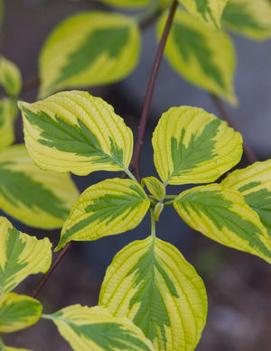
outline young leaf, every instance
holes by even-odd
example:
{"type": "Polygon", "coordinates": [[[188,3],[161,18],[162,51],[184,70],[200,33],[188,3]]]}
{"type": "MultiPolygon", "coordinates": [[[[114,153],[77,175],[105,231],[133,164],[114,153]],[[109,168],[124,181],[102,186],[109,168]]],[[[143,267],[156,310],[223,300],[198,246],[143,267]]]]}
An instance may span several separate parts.
{"type": "Polygon", "coordinates": [[[14,120],[16,116],[17,112],[17,108],[15,104],[12,100],[8,99],[2,99],[4,100],[0,100],[0,151],[13,143],[15,138],[14,135],[14,120]]]}
{"type": "Polygon", "coordinates": [[[8,95],[12,96],[16,96],[20,93],[22,85],[22,81],[20,72],[17,66],[13,63],[2,56],[0,56],[0,85],[2,85],[6,91],[8,95]]]}
{"type": "Polygon", "coordinates": [[[268,0],[259,0],[255,1],[251,0],[230,0],[227,5],[224,12],[223,17],[223,21],[226,27],[231,30],[252,39],[257,40],[265,40],[271,38],[271,2],[268,0]]]}
{"type": "Polygon", "coordinates": [[[101,1],[109,5],[119,7],[135,8],[147,6],[150,2],[152,0],[103,0],[101,1]]]}
{"type": "Polygon", "coordinates": [[[125,78],[135,67],[137,63],[140,49],[140,37],[138,27],[135,21],[130,17],[119,14],[92,11],[78,14],[70,17],[57,26],[47,40],[42,50],[40,58],[40,68],[41,85],[40,96],[44,97],[60,89],[71,87],[82,87],[105,84],[111,83],[125,78]]]}
{"type": "Polygon", "coordinates": [[[240,161],[242,154],[242,138],[240,134],[228,126],[227,123],[217,118],[212,114],[208,113],[202,109],[186,106],[170,108],[167,112],[163,113],[154,132],[152,141],[154,150],[154,162],[159,175],[165,184],[176,184],[205,183],[212,182],[234,166],[240,161]]]}
{"type": "Polygon", "coordinates": [[[105,236],[119,234],[135,228],[143,219],[150,205],[150,202],[142,187],[136,181],[125,179],[116,178],[114,179],[108,179],[91,186],[83,192],[73,207],[69,216],[63,227],[60,240],[57,249],[59,249],[66,245],[69,241],[73,240],[78,241],[95,240],[105,236]]]}
{"type": "Polygon", "coordinates": [[[149,340],[144,336],[140,329],[135,326],[127,319],[113,317],[106,310],[99,307],[95,307],[91,308],[78,305],[72,305],[46,317],[54,322],[60,333],[66,340],[74,351],[129,351],[155,351],[149,340]]]}
{"type": "Polygon", "coordinates": [[[151,340],[157,351],[183,351],[194,350],[199,340],[206,321],[207,309],[207,300],[205,288],[203,282],[194,269],[184,258],[178,250],[170,244],[153,237],[149,237],[145,240],[135,241],[124,248],[117,254],[108,269],[101,290],[99,301],[100,305],[109,309],[112,314],[119,317],[126,317],[132,320],[143,331],[147,338],[151,340]]]}
{"type": "Polygon", "coordinates": [[[244,196],[246,201],[251,208],[257,212],[262,222],[266,228],[271,237],[271,159],[263,162],[257,162],[243,169],[237,170],[231,173],[222,181],[222,185],[240,191],[244,196]]]}
{"type": "Polygon", "coordinates": [[[189,12],[206,23],[216,28],[220,28],[221,24],[221,17],[228,0],[179,0],[180,3],[184,5],[189,12]]]}
{"type": "Polygon", "coordinates": [[[15,145],[0,153],[0,208],[13,217],[30,226],[47,229],[61,228],[68,215],[71,207],[77,199],[79,194],[69,175],[55,172],[44,171],[37,167],[29,156],[24,145],[15,145]]]}
{"type": "Polygon", "coordinates": [[[79,175],[86,175],[97,170],[116,171],[127,170],[132,156],[133,144],[133,138],[132,131],[125,124],[123,120],[114,111],[113,107],[100,98],[94,97],[87,92],[77,91],[57,93],[56,94],[44,100],[32,104],[20,102],[19,106],[23,113],[25,140],[26,146],[31,156],[38,165],[44,169],[65,172],[71,171],[73,173],[79,175]]]}
{"type": "MultiPolygon", "coordinates": [[[[226,99],[230,103],[235,104],[236,100],[233,83],[235,70],[235,51],[230,38],[224,33],[213,29],[203,24],[191,15],[178,9],[167,43],[165,54],[172,68],[184,78],[190,82],[208,91],[218,95],[226,99]]],[[[160,35],[167,15],[165,14],[159,23],[158,29],[160,35]]]]}
{"type": "Polygon", "coordinates": [[[197,187],[183,192],[174,200],[174,207],[183,220],[190,226],[208,237],[226,246],[234,248],[260,257],[271,264],[271,239],[261,222],[256,212],[247,205],[244,198],[241,193],[218,184],[197,187]]]}
{"type": "Polygon", "coordinates": [[[46,238],[39,240],[34,237],[28,235],[20,232],[14,228],[10,222],[5,217],[0,217],[0,295],[10,291],[15,288],[18,284],[28,276],[32,274],[41,273],[45,273],[50,267],[52,256],[50,241],[46,238]]]}
{"type": "Polygon", "coordinates": [[[0,333],[8,333],[20,330],[28,327],[34,324],[41,318],[42,310],[42,306],[39,301],[28,296],[20,295],[13,293],[8,293],[0,296],[0,333]]]}
{"type": "Polygon", "coordinates": [[[154,196],[155,199],[159,201],[163,201],[165,197],[166,193],[164,184],[162,183],[156,178],[152,176],[148,177],[146,177],[142,179],[142,185],[146,187],[152,196],[154,196]]]}

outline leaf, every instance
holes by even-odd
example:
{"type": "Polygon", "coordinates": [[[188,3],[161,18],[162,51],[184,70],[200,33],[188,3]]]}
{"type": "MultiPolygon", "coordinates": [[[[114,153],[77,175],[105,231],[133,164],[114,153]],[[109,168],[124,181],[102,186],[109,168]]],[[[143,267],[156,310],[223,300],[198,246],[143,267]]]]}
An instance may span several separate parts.
{"type": "Polygon", "coordinates": [[[20,72],[18,68],[15,64],[8,60],[3,56],[0,55],[0,83],[6,91],[8,95],[14,97],[18,96],[21,90],[22,86],[22,80],[20,72]]]}
{"type": "Polygon", "coordinates": [[[186,106],[170,108],[167,112],[163,113],[154,132],[152,141],[154,152],[154,163],[160,177],[165,184],[176,184],[205,183],[212,182],[234,166],[240,161],[242,154],[242,136],[227,125],[228,124],[202,109],[186,106]]]}
{"type": "Polygon", "coordinates": [[[78,241],[95,240],[105,236],[119,234],[130,230],[136,227],[143,219],[150,205],[150,202],[142,187],[135,181],[127,179],[114,178],[116,179],[108,179],[91,186],[83,192],[73,207],[69,216],[62,229],[60,241],[57,247],[57,251],[72,240],[78,241]]]}
{"type": "Polygon", "coordinates": [[[165,197],[166,193],[164,184],[162,183],[156,178],[152,176],[148,177],[146,177],[142,179],[142,185],[146,187],[150,193],[155,199],[159,201],[163,201],[165,197]]]}
{"type": "Polygon", "coordinates": [[[184,5],[189,12],[206,23],[210,25],[215,28],[220,28],[221,24],[221,17],[228,0],[179,0],[180,3],[184,5]]]}
{"type": "Polygon", "coordinates": [[[52,320],[58,328],[59,332],[66,340],[74,351],[121,351],[155,351],[149,340],[146,339],[141,331],[127,319],[113,317],[106,310],[99,307],[85,307],[78,305],[72,305],[61,310],[51,315],[45,317],[52,320]]]}
{"type": "Polygon", "coordinates": [[[222,185],[239,191],[244,195],[245,200],[251,208],[257,212],[262,222],[266,228],[271,237],[271,159],[263,162],[257,162],[243,169],[237,170],[231,173],[222,181],[222,185]]]}
{"type": "MultiPolygon", "coordinates": [[[[178,10],[168,39],[165,54],[172,68],[185,79],[194,84],[206,90],[222,97],[232,104],[236,104],[236,100],[233,83],[236,63],[235,50],[231,40],[228,35],[220,31],[217,31],[203,24],[191,15],[183,11],[178,10]]],[[[166,17],[166,13],[159,23],[158,30],[160,36],[166,17]]]]}
{"type": "Polygon", "coordinates": [[[68,216],[70,208],[78,198],[79,194],[69,175],[55,172],[43,171],[34,164],[23,145],[15,145],[0,153],[0,208],[13,217],[30,226],[47,229],[52,229],[61,227],[68,216]]]}
{"type": "Polygon", "coordinates": [[[10,291],[15,288],[18,284],[31,274],[44,273],[49,269],[52,258],[51,245],[50,241],[46,238],[39,240],[36,238],[20,232],[14,228],[10,222],[5,217],[0,217],[0,295],[10,291]]]}
{"type": "Polygon", "coordinates": [[[41,85],[40,96],[44,97],[60,89],[72,87],[84,87],[111,83],[121,80],[131,73],[137,64],[140,50],[140,37],[138,27],[135,21],[130,17],[119,14],[92,11],[77,14],[65,20],[57,26],[49,36],[41,52],[39,66],[41,81],[41,85]]]}
{"type": "Polygon", "coordinates": [[[251,39],[258,40],[265,40],[271,38],[271,2],[267,0],[259,0],[255,1],[251,0],[230,0],[227,5],[224,12],[223,17],[223,21],[226,27],[227,28],[237,33],[245,36],[251,39]]]}
{"type": "Polygon", "coordinates": [[[26,146],[31,156],[38,165],[44,169],[62,172],[71,172],[78,175],[86,175],[92,172],[100,170],[113,171],[127,171],[132,156],[133,146],[133,138],[132,131],[125,124],[123,120],[114,111],[113,107],[100,98],[94,97],[87,92],[74,91],[58,93],[46,99],[32,104],[20,102],[19,106],[23,113],[25,140],[26,146]]]}
{"type": "Polygon", "coordinates": [[[271,263],[271,240],[267,232],[261,222],[256,212],[251,209],[246,203],[241,193],[218,184],[197,187],[183,192],[175,199],[174,204],[175,209],[181,217],[189,226],[221,244],[242,251],[255,255],[265,260],[266,262],[271,263]]]}
{"type": "Polygon", "coordinates": [[[146,337],[152,341],[157,351],[183,351],[194,350],[199,340],[206,321],[207,309],[207,299],[204,284],[194,269],[174,246],[154,237],[148,237],[147,239],[133,242],[120,251],[113,260],[107,271],[102,287],[99,300],[100,305],[107,308],[114,316],[130,318],[145,333],[146,337]]]}
{"type": "Polygon", "coordinates": [[[7,293],[9,294],[0,295],[0,333],[8,333],[17,331],[31,326],[37,322],[41,318],[42,310],[42,306],[39,301],[28,296],[20,295],[13,293],[7,293]]]}
{"type": "Polygon", "coordinates": [[[12,100],[8,99],[4,99],[0,100],[0,151],[13,143],[15,138],[14,133],[14,120],[17,114],[17,109],[15,104],[12,100]]]}
{"type": "Polygon", "coordinates": [[[135,8],[147,6],[150,2],[150,0],[102,0],[103,3],[113,6],[120,7],[135,8]]]}

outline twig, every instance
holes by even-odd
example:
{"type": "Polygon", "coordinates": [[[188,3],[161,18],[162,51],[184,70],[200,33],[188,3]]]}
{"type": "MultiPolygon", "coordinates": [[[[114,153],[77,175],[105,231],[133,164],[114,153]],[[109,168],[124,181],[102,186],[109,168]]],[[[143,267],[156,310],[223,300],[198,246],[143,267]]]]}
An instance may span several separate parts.
{"type": "Polygon", "coordinates": [[[55,270],[59,265],[62,261],[68,252],[71,247],[71,243],[70,243],[66,245],[66,246],[57,256],[53,264],[50,269],[42,278],[34,290],[33,289],[32,296],[35,298],[39,295],[41,291],[48,281],[55,270]]]}
{"type": "Polygon", "coordinates": [[[140,160],[145,137],[147,124],[149,117],[150,107],[152,100],[153,94],[158,73],[162,59],[167,40],[173,21],[175,13],[177,8],[178,2],[177,0],[173,0],[162,35],[156,54],[153,65],[150,77],[148,83],[144,100],[143,108],[138,127],[138,131],[133,158],[132,160],[131,167],[135,174],[138,180],[140,179],[140,160]]]}
{"type": "Polygon", "coordinates": [[[39,86],[40,82],[39,78],[37,77],[35,77],[27,81],[23,84],[22,91],[23,93],[34,90],[35,89],[39,86]]]}
{"type": "MultiPolygon", "coordinates": [[[[210,93],[210,96],[219,113],[221,118],[229,123],[229,125],[236,129],[233,123],[229,117],[227,112],[222,101],[221,100],[217,95],[210,93]]],[[[251,164],[257,161],[257,157],[254,152],[247,143],[244,142],[243,148],[244,150],[244,154],[248,162],[251,164]]]]}

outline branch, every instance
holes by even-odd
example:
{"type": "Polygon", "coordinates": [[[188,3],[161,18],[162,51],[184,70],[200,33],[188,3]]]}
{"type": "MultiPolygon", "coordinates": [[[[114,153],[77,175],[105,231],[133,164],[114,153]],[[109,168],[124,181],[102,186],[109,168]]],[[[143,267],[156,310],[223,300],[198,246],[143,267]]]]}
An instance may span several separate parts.
{"type": "Polygon", "coordinates": [[[34,90],[35,89],[37,89],[40,83],[40,81],[38,77],[34,77],[34,78],[27,80],[29,81],[24,82],[24,83],[22,87],[22,93],[23,93],[34,90]]]}
{"type": "Polygon", "coordinates": [[[38,296],[43,288],[47,283],[51,276],[55,270],[60,264],[70,249],[71,247],[71,243],[68,243],[65,248],[59,253],[50,269],[49,270],[42,278],[38,284],[34,289],[32,293],[32,295],[35,299],[38,296]]]}
{"type": "MultiPolygon", "coordinates": [[[[209,95],[213,102],[219,112],[220,116],[223,120],[227,121],[229,125],[236,129],[233,123],[229,117],[227,112],[222,101],[221,100],[217,95],[210,93],[209,95]]],[[[257,161],[257,157],[254,152],[247,143],[244,142],[243,148],[244,150],[244,154],[248,162],[251,164],[257,161]]]]}
{"type": "Polygon", "coordinates": [[[146,131],[147,124],[149,117],[150,107],[152,100],[153,94],[158,73],[162,59],[167,40],[173,21],[175,13],[177,8],[178,2],[177,0],[173,0],[172,4],[170,8],[169,13],[162,35],[156,54],[153,65],[150,77],[148,83],[144,100],[143,108],[138,127],[138,131],[133,158],[132,160],[131,167],[135,174],[138,180],[140,179],[140,162],[146,131]]]}

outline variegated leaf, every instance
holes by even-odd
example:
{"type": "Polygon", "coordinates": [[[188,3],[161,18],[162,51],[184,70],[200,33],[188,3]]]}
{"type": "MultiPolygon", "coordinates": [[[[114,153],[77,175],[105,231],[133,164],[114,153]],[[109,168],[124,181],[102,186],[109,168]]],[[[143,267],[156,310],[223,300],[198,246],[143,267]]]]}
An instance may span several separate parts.
{"type": "Polygon", "coordinates": [[[120,7],[135,8],[147,6],[150,2],[152,0],[102,0],[103,3],[113,6],[120,7]]]}
{"type": "Polygon", "coordinates": [[[42,170],[34,164],[23,145],[15,145],[0,153],[0,208],[13,217],[30,226],[46,229],[61,228],[69,213],[70,208],[78,198],[79,194],[73,182],[68,174],[42,170]]]}
{"type": "Polygon", "coordinates": [[[133,144],[133,138],[132,131],[125,124],[123,120],[114,111],[113,107],[100,98],[94,97],[87,92],[77,91],[58,93],[46,99],[32,104],[20,102],[19,105],[23,113],[25,140],[26,146],[31,156],[38,165],[44,169],[65,172],[70,171],[75,174],[80,175],[86,175],[97,170],[118,171],[122,170],[127,171],[132,156],[133,144]]]}
{"type": "Polygon", "coordinates": [[[237,170],[231,173],[222,181],[222,185],[240,191],[244,196],[246,201],[252,209],[257,212],[262,222],[266,228],[271,237],[271,159],[263,162],[257,162],[243,169],[237,170]]]}
{"type": "Polygon", "coordinates": [[[221,17],[228,0],[179,0],[180,3],[184,5],[189,12],[205,22],[216,28],[220,28],[221,24],[221,17]]]}
{"type": "Polygon", "coordinates": [[[39,301],[28,296],[20,295],[13,293],[8,293],[0,296],[0,333],[9,333],[23,329],[31,326],[37,322],[41,318],[42,310],[42,306],[39,301]]]}
{"type": "Polygon", "coordinates": [[[105,84],[111,83],[125,78],[135,67],[137,63],[140,49],[140,37],[138,27],[135,21],[130,17],[115,13],[97,12],[91,11],[78,14],[70,17],[57,26],[47,40],[42,50],[40,58],[40,67],[41,87],[40,96],[44,97],[60,89],[71,87],[82,87],[105,84]]]}
{"type": "MultiPolygon", "coordinates": [[[[236,99],[234,91],[234,77],[236,62],[234,47],[229,37],[226,33],[213,29],[208,26],[203,24],[190,14],[178,9],[167,43],[165,54],[172,68],[184,78],[190,82],[206,90],[222,97],[232,104],[236,104],[236,99]]],[[[161,34],[167,14],[164,15],[159,23],[158,28],[159,35],[161,34]]]]}
{"type": "Polygon", "coordinates": [[[15,138],[14,133],[14,120],[17,114],[17,109],[16,105],[12,100],[8,99],[2,99],[4,100],[0,100],[0,151],[13,143],[15,138]]]}
{"type": "Polygon", "coordinates": [[[163,114],[154,132],[152,141],[154,150],[154,162],[159,175],[165,184],[175,184],[206,183],[215,181],[217,178],[237,164],[240,160],[242,155],[242,138],[240,134],[228,126],[227,123],[202,109],[186,106],[180,107],[173,107],[163,114]]]}
{"type": "Polygon", "coordinates": [[[231,30],[252,39],[259,40],[265,40],[271,38],[271,2],[268,0],[259,0],[255,1],[251,0],[230,0],[227,5],[224,12],[223,17],[223,21],[226,27],[231,30]]]}
{"type": "Polygon", "coordinates": [[[226,246],[234,248],[260,257],[271,264],[271,239],[261,222],[259,217],[256,212],[249,207],[241,193],[237,191],[218,184],[213,184],[206,186],[202,186],[185,191],[178,196],[174,202],[174,207],[183,220],[190,226],[208,237],[226,246]]]}
{"type": "Polygon", "coordinates": [[[52,256],[50,241],[46,238],[39,240],[34,237],[28,235],[20,232],[14,228],[10,222],[5,217],[0,217],[0,295],[10,291],[15,288],[18,284],[28,276],[32,274],[41,273],[45,273],[50,267],[52,256]]]}
{"type": "Polygon", "coordinates": [[[22,85],[22,81],[20,72],[17,66],[13,63],[4,57],[0,55],[0,85],[2,85],[6,91],[8,95],[12,96],[16,96],[20,93],[22,85]]]}
{"type": "Polygon", "coordinates": [[[69,241],[75,240],[76,241],[95,240],[108,235],[113,235],[128,231],[136,227],[143,219],[150,205],[150,202],[142,187],[135,181],[127,179],[114,178],[116,179],[108,179],[91,186],[83,192],[73,207],[69,216],[63,227],[60,240],[57,249],[59,249],[66,245],[69,241]]]}
{"type": "Polygon", "coordinates": [[[163,183],[156,178],[152,176],[148,177],[146,177],[142,179],[142,185],[146,187],[152,196],[154,196],[155,199],[159,201],[163,201],[165,197],[166,193],[165,187],[163,183]]]}
{"type": "Polygon", "coordinates": [[[114,317],[105,310],[99,307],[85,307],[78,305],[72,305],[61,310],[51,315],[45,317],[52,320],[57,327],[60,333],[70,345],[74,351],[148,351],[155,351],[151,343],[143,334],[140,329],[135,326],[127,319],[114,317]]]}
{"type": "Polygon", "coordinates": [[[204,284],[194,269],[174,246],[154,237],[150,237],[144,240],[133,242],[120,251],[115,257],[108,269],[102,287],[99,300],[100,305],[107,308],[114,315],[120,317],[126,317],[133,321],[145,333],[146,337],[152,341],[157,351],[190,351],[194,350],[199,340],[206,321],[207,309],[207,299],[204,284]]]}

